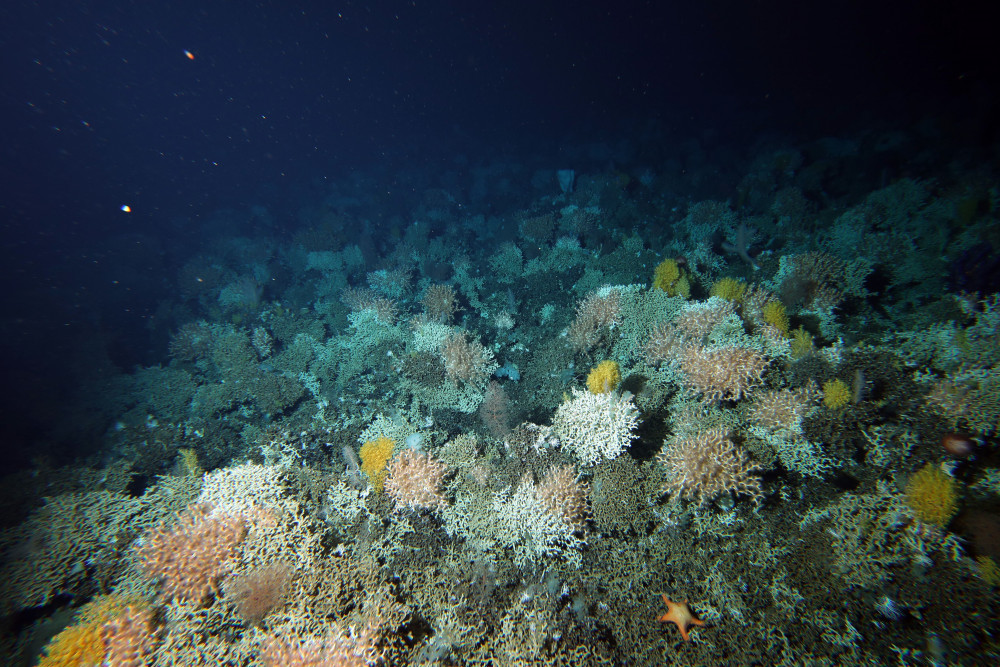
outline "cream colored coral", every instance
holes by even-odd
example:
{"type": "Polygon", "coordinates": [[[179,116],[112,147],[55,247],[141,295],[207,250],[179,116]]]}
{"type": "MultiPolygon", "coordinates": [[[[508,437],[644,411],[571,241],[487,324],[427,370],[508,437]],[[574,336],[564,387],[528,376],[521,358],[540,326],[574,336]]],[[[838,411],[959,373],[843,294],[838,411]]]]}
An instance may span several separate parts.
{"type": "Polygon", "coordinates": [[[439,488],[446,471],[446,467],[428,454],[422,454],[408,448],[393,459],[389,464],[388,471],[389,475],[385,482],[385,489],[389,496],[393,498],[398,508],[416,509],[421,508],[439,508],[447,503],[439,488]]]}
{"type": "Polygon", "coordinates": [[[558,440],[561,447],[573,451],[584,465],[589,465],[616,458],[628,447],[635,436],[634,431],[638,424],[638,412],[629,393],[620,394],[616,392],[599,394],[573,389],[571,397],[560,405],[554,417],[551,432],[558,440]]]}
{"type": "Polygon", "coordinates": [[[727,429],[718,428],[701,433],[694,437],[678,440],[666,446],[657,459],[666,469],[667,478],[662,491],[676,497],[693,499],[699,504],[705,503],[724,493],[731,491],[752,496],[756,501],[761,495],[761,480],[751,474],[758,469],[742,449],[731,440],[727,429]]]}
{"type": "Polygon", "coordinates": [[[768,364],[768,360],[755,350],[739,347],[723,347],[711,349],[691,346],[684,351],[680,363],[685,385],[697,393],[701,394],[706,402],[718,400],[739,400],[755,386],[761,383],[763,374],[768,364]]]}

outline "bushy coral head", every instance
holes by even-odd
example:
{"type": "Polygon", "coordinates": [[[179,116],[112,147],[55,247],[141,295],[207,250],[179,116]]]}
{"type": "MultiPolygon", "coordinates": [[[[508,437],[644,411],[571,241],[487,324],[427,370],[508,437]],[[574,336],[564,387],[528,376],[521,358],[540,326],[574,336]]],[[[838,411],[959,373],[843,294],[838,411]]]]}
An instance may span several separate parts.
{"type": "Polygon", "coordinates": [[[837,378],[824,383],[822,388],[823,394],[823,402],[826,407],[831,409],[838,410],[847,405],[851,399],[851,391],[847,384],[837,378]]]}
{"type": "Polygon", "coordinates": [[[678,296],[690,297],[690,284],[687,278],[676,259],[666,258],[654,269],[653,288],[665,291],[670,296],[678,296]]]}
{"type": "Polygon", "coordinates": [[[413,509],[424,508],[434,509],[442,507],[447,504],[440,488],[446,472],[445,465],[428,454],[423,454],[411,449],[406,449],[389,464],[389,475],[384,486],[388,494],[396,502],[396,507],[413,509]]]}
{"type": "Polygon", "coordinates": [[[755,387],[763,382],[763,375],[769,363],[767,359],[756,350],[733,346],[710,349],[696,346],[688,346],[679,360],[685,386],[700,394],[706,402],[721,400],[739,400],[749,393],[755,387]]]}
{"type": "Polygon", "coordinates": [[[662,491],[675,497],[691,499],[699,504],[703,504],[725,493],[733,492],[750,496],[756,501],[762,496],[760,479],[753,473],[760,469],[751,461],[742,448],[732,441],[728,430],[719,428],[706,431],[689,438],[679,439],[667,444],[656,459],[665,467],[666,479],[662,491]]]}
{"type": "Polygon", "coordinates": [[[558,408],[553,419],[552,431],[560,443],[560,447],[573,451],[584,465],[592,465],[604,460],[614,459],[626,449],[634,438],[639,415],[629,392],[620,395],[615,391],[599,394],[572,389],[571,394],[558,408]]]}
{"type": "Polygon", "coordinates": [[[944,528],[958,510],[958,494],[957,483],[953,477],[934,464],[928,463],[911,477],[906,487],[906,499],[915,516],[922,522],[944,528]]]}
{"type": "Polygon", "coordinates": [[[611,360],[606,360],[601,362],[590,371],[587,380],[588,389],[595,394],[603,394],[616,389],[621,381],[621,374],[619,364],[611,360]]]}
{"type": "Polygon", "coordinates": [[[731,302],[737,302],[741,301],[746,290],[746,283],[730,277],[724,277],[715,282],[712,286],[710,291],[710,295],[722,298],[731,302]]]}
{"type": "Polygon", "coordinates": [[[790,323],[785,307],[780,301],[770,301],[762,308],[761,315],[765,322],[773,326],[784,336],[788,335],[790,323]]]}
{"type": "Polygon", "coordinates": [[[802,327],[799,327],[792,332],[791,347],[791,354],[793,359],[800,359],[805,357],[812,353],[815,348],[812,335],[802,327]]]}
{"type": "Polygon", "coordinates": [[[382,493],[384,483],[387,473],[386,466],[394,451],[395,443],[392,439],[380,435],[376,440],[365,442],[362,446],[360,452],[362,463],[361,469],[368,477],[374,490],[378,493],[382,493]]]}
{"type": "Polygon", "coordinates": [[[148,577],[161,579],[164,597],[177,598],[197,603],[217,588],[217,582],[227,573],[248,528],[247,522],[241,517],[216,512],[210,503],[191,504],[186,512],[180,515],[176,524],[170,528],[160,527],[147,534],[142,545],[137,550],[140,568],[148,577]]]}

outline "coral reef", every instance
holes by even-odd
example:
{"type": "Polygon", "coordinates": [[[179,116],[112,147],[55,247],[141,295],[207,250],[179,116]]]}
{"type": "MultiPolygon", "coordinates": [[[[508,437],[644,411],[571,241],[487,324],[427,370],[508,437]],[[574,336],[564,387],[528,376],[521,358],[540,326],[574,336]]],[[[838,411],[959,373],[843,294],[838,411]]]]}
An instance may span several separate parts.
{"type": "MultiPolygon", "coordinates": [[[[977,664],[997,660],[1000,468],[996,433],[1000,402],[1000,298],[990,292],[996,243],[997,197],[989,177],[973,188],[960,160],[921,181],[858,155],[861,138],[840,138],[758,151],[722,174],[700,166],[697,146],[661,172],[628,155],[577,167],[573,189],[557,190],[554,170],[516,165],[472,166],[468,197],[458,169],[447,187],[426,174],[400,180],[420,198],[409,210],[362,208],[353,191],[375,192],[361,181],[301,211],[301,228],[200,249],[171,272],[177,291],[150,320],[162,356],[130,371],[109,362],[66,405],[71,435],[90,434],[74,465],[60,468],[41,456],[4,482],[3,576],[0,580],[1,648],[24,664],[315,665],[977,664]]],[[[905,171],[931,170],[925,154],[905,171]]]]}

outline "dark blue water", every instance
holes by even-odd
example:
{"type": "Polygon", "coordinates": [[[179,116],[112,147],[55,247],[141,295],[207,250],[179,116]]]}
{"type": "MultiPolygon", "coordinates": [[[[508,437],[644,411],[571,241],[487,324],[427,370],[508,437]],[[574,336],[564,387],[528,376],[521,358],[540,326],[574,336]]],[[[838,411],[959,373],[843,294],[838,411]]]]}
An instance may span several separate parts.
{"type": "MultiPolygon", "coordinates": [[[[898,127],[933,118],[938,164],[955,152],[983,150],[995,137],[995,62],[987,44],[988,11],[969,6],[955,13],[932,2],[877,10],[862,2],[813,9],[791,2],[725,3],[680,8],[659,3],[450,3],[12,2],[0,9],[3,51],[3,179],[4,360],[8,441],[31,442],[71,392],[83,347],[118,371],[162,361],[169,330],[179,323],[164,312],[180,265],[211,241],[236,235],[281,241],[308,223],[301,211],[337,191],[352,193],[375,228],[410,216],[427,188],[453,191],[465,214],[509,211],[532,200],[525,174],[537,167],[585,169],[665,164],[690,178],[670,196],[678,201],[729,197],[749,158],[762,144],[898,127]],[[472,192],[472,171],[487,164],[520,171],[502,192],[472,192]],[[267,216],[244,215],[252,206],[267,216]]],[[[888,156],[874,178],[891,179],[905,169],[888,156]]]]}

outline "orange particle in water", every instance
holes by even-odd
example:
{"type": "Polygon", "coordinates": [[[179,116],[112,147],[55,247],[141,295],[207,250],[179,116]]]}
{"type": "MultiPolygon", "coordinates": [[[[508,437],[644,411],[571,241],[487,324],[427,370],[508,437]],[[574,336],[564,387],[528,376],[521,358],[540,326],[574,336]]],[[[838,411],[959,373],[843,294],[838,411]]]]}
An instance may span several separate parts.
{"type": "Polygon", "coordinates": [[[185,49],[183,52],[186,57],[190,60],[194,60],[195,58],[194,54],[191,52],[185,49]]]}

